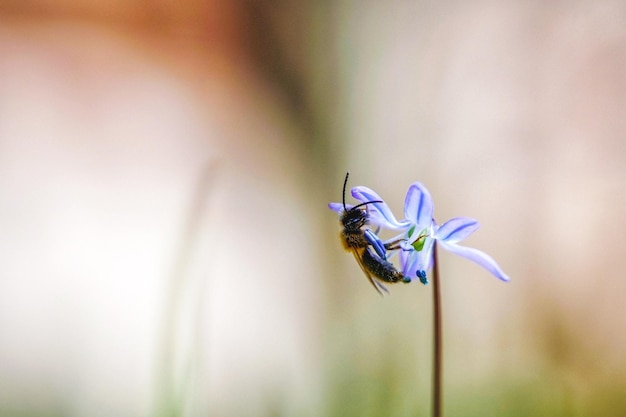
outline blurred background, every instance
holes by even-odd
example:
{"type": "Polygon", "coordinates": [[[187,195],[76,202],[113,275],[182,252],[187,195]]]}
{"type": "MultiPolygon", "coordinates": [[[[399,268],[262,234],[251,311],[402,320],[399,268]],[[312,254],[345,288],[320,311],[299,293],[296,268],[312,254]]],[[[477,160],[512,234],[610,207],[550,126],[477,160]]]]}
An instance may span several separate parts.
{"type": "Polygon", "coordinates": [[[351,170],[351,185],[367,185],[381,194],[400,218],[406,188],[418,179],[432,191],[439,223],[457,215],[479,218],[482,228],[465,243],[490,253],[513,279],[506,285],[468,261],[442,253],[446,415],[463,416],[624,416],[626,405],[626,2],[603,0],[566,2],[502,1],[461,2],[238,0],[171,1],[0,0],[0,416],[428,416],[430,411],[431,286],[392,286],[392,296],[381,298],[366,281],[354,260],[340,248],[337,217],[325,204],[340,200],[344,172],[351,170]]]}

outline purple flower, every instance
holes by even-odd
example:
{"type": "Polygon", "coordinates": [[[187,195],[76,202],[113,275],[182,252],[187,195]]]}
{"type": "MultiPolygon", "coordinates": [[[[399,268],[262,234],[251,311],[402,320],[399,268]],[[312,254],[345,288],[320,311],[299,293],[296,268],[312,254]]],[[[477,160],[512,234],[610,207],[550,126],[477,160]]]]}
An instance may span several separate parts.
{"type": "MultiPolygon", "coordinates": [[[[433,266],[433,247],[436,242],[444,249],[477,263],[503,282],[511,280],[490,256],[479,250],[457,244],[479,229],[479,221],[464,217],[458,217],[451,219],[439,226],[433,219],[434,205],[430,193],[422,183],[416,182],[409,187],[405,198],[404,209],[405,219],[398,221],[389,207],[377,193],[365,186],[352,187],[351,194],[360,203],[378,201],[365,206],[369,216],[369,223],[384,229],[399,231],[400,234],[383,242],[378,238],[377,233],[367,230],[366,236],[382,258],[387,253],[398,253],[401,269],[404,276],[410,279],[418,278],[423,284],[427,284],[426,272],[433,266]]],[[[340,214],[344,209],[342,203],[329,203],[327,207],[340,214]]],[[[345,205],[348,210],[355,205],[345,205]]]]}
{"type": "Polygon", "coordinates": [[[404,239],[400,244],[401,249],[399,253],[401,267],[404,275],[408,277],[417,277],[425,284],[425,273],[432,267],[433,259],[432,252],[435,241],[444,249],[477,263],[502,281],[509,281],[510,279],[490,256],[479,250],[459,245],[458,243],[466,238],[479,228],[479,223],[474,219],[463,217],[457,217],[447,221],[440,226],[433,219],[434,206],[430,194],[423,184],[416,182],[411,185],[407,192],[404,205],[405,219],[400,223],[404,225],[410,223],[410,227],[405,233],[404,239]]]}

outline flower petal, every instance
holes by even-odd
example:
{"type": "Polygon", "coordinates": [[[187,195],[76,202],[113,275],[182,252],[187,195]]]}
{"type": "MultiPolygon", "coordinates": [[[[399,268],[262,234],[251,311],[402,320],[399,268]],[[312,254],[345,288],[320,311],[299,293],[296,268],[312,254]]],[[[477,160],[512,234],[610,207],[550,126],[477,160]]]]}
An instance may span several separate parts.
{"type": "Polygon", "coordinates": [[[505,274],[495,261],[495,260],[485,253],[477,249],[461,246],[457,244],[443,241],[439,241],[439,244],[445,249],[453,253],[466,258],[480,265],[496,277],[505,282],[510,280],[509,276],[505,274]]]}
{"type": "Polygon", "coordinates": [[[420,228],[429,225],[432,221],[434,207],[431,195],[424,185],[419,182],[414,182],[409,188],[405,198],[404,209],[406,219],[420,226],[420,228]]]}
{"type": "Polygon", "coordinates": [[[480,227],[478,221],[470,218],[462,217],[457,217],[447,221],[438,228],[435,234],[435,238],[440,241],[451,243],[456,243],[465,239],[480,227]]]}
{"type": "Polygon", "coordinates": [[[433,262],[433,247],[436,239],[428,238],[425,243],[423,247],[421,252],[422,260],[420,265],[422,270],[427,271],[431,269],[433,262]]]}
{"type": "Polygon", "coordinates": [[[367,206],[368,214],[370,215],[369,219],[371,223],[394,230],[410,228],[409,222],[399,222],[395,217],[388,206],[377,193],[365,186],[357,186],[352,188],[351,192],[353,197],[362,203],[374,201],[381,201],[383,202],[368,204],[367,206]]]}
{"type": "Polygon", "coordinates": [[[418,254],[416,251],[400,250],[399,255],[400,264],[403,275],[408,278],[412,280],[416,277],[418,254]]]}
{"type": "MultiPolygon", "coordinates": [[[[338,203],[332,202],[328,204],[328,208],[331,209],[331,210],[339,213],[343,211],[343,205],[342,203],[338,203]]],[[[347,206],[348,210],[350,207],[351,206],[347,206]]]]}

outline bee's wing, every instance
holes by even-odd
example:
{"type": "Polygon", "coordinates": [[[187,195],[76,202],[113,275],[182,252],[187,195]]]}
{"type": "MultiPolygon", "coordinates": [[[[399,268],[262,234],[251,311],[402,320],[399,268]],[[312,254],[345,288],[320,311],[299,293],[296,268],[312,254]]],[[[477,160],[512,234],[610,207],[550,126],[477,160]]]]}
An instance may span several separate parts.
{"type": "Polygon", "coordinates": [[[354,249],[353,248],[352,252],[360,267],[363,272],[369,281],[381,296],[384,296],[383,291],[390,295],[389,290],[381,283],[374,279],[368,270],[365,268],[358,250],[354,249]]]}

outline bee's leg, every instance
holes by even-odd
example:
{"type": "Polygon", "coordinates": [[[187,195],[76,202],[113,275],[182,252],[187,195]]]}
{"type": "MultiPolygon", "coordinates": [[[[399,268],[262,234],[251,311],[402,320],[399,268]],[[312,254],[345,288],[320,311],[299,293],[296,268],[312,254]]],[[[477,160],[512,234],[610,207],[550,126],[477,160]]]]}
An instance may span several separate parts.
{"type": "Polygon", "coordinates": [[[375,233],[369,229],[365,229],[364,234],[365,238],[369,244],[373,247],[376,252],[382,259],[386,259],[386,253],[385,246],[375,233]]]}
{"type": "MultiPolygon", "coordinates": [[[[400,249],[405,251],[408,250],[414,250],[412,249],[406,249],[401,246],[401,242],[408,240],[404,238],[398,238],[398,239],[385,243],[384,246],[386,250],[395,250],[400,249]]],[[[421,234],[416,240],[416,242],[418,242],[422,239],[428,238],[428,234],[421,234]]]]}
{"type": "Polygon", "coordinates": [[[385,249],[388,250],[394,250],[401,249],[400,243],[406,239],[400,238],[395,240],[384,244],[385,249]]]}

